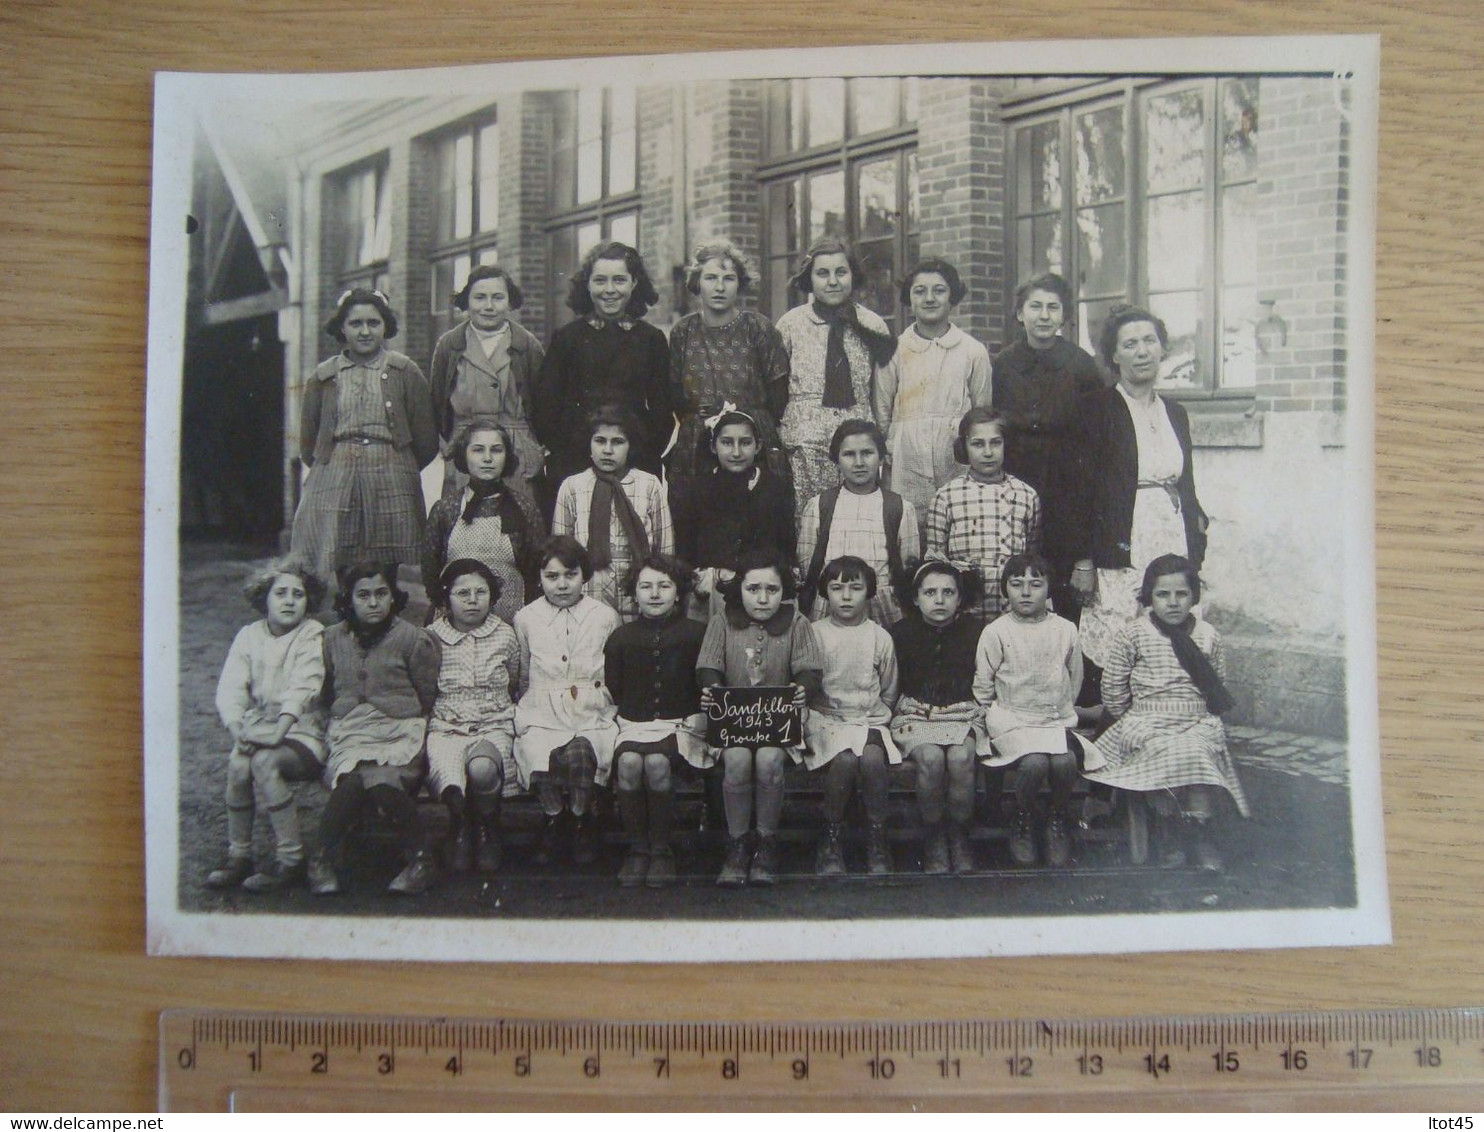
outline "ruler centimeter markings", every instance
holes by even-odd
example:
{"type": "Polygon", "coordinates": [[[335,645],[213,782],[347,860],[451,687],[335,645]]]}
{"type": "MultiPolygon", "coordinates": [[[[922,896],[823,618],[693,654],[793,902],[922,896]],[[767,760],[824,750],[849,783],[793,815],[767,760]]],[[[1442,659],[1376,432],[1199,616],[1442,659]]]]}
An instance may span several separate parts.
{"type": "Polygon", "coordinates": [[[1056,1105],[1177,1103],[1182,1096],[1206,1105],[1261,1095],[1362,1100],[1388,1096],[1471,1101],[1484,1108],[1484,1008],[1449,1008],[1051,1020],[795,1023],[574,1021],[395,1017],[170,1010],[160,1016],[160,1110],[221,1111],[229,1106],[391,1108],[399,1096],[416,1107],[459,1109],[514,1102],[538,1108],[543,1096],[566,1103],[628,1097],[652,1106],[769,1099],[795,1107],[826,1098],[888,1104],[895,1098],[948,1098],[992,1104],[998,1098],[1056,1105]]]}

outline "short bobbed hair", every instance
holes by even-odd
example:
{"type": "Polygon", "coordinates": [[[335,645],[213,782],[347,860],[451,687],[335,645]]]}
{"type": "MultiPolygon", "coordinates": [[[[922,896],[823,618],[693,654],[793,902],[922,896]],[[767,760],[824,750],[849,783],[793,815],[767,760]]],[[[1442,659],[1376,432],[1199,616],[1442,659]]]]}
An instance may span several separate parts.
{"type": "Polygon", "coordinates": [[[595,264],[600,260],[623,260],[626,269],[636,282],[625,310],[626,317],[637,320],[659,301],[659,295],[640,253],[634,248],[619,241],[610,240],[597,245],[584,256],[579,268],[570,281],[567,306],[579,316],[592,315],[596,309],[589,290],[589,284],[595,264]]]}
{"type": "Polygon", "coordinates": [[[343,292],[336,304],[336,309],[325,325],[325,332],[340,343],[345,344],[344,324],[350,309],[357,305],[371,305],[377,309],[385,325],[384,338],[389,340],[397,336],[399,324],[386,295],[378,290],[357,287],[343,292]]]}
{"type": "Polygon", "coordinates": [[[1152,592],[1160,577],[1178,574],[1183,575],[1191,589],[1194,602],[1199,602],[1201,597],[1201,582],[1195,566],[1188,558],[1179,555],[1167,554],[1153,559],[1146,569],[1138,596],[1139,603],[1146,607],[1152,606],[1152,592]]]}
{"type": "Polygon", "coordinates": [[[580,569],[584,583],[591,580],[594,570],[590,554],[584,545],[570,535],[552,535],[540,546],[537,557],[537,569],[542,571],[554,558],[566,569],[580,569]]]}
{"type": "Polygon", "coordinates": [[[243,594],[249,605],[264,617],[267,612],[267,596],[277,578],[283,575],[291,575],[299,578],[305,590],[307,603],[306,614],[316,611],[322,604],[326,595],[326,583],[311,570],[303,559],[295,554],[273,560],[252,572],[244,583],[243,594]]]}
{"type": "Polygon", "coordinates": [[[399,615],[408,605],[411,595],[399,586],[397,580],[398,569],[396,564],[362,560],[341,569],[337,575],[338,588],[334,601],[334,610],[346,621],[354,625],[360,625],[354,613],[353,594],[356,583],[380,575],[387,583],[393,595],[392,617],[399,615]]]}
{"type": "Polygon", "coordinates": [[[826,600],[829,584],[836,581],[843,582],[861,581],[865,583],[867,599],[874,598],[877,591],[877,572],[861,558],[851,555],[843,555],[832,560],[825,565],[816,584],[817,594],[821,600],[826,600]]]}
{"type": "Polygon", "coordinates": [[[967,290],[956,268],[948,262],[940,258],[929,258],[921,261],[908,272],[902,282],[899,295],[902,305],[910,307],[910,293],[917,276],[927,274],[939,274],[949,286],[950,305],[958,305],[967,294],[967,290]]]}
{"type": "Polygon", "coordinates": [[[1017,287],[1014,297],[1014,313],[1018,316],[1023,309],[1031,293],[1038,290],[1056,295],[1063,307],[1065,319],[1070,320],[1073,312],[1074,299],[1070,283],[1062,276],[1053,272],[1044,272],[1024,281],[1017,287]]]}
{"type": "Polygon", "coordinates": [[[669,578],[677,587],[677,608],[683,609],[692,584],[692,571],[687,564],[675,556],[661,553],[652,553],[631,566],[624,580],[624,591],[630,598],[635,598],[640,573],[646,569],[657,572],[669,578]]]}
{"type": "Polygon", "coordinates": [[[729,241],[723,240],[700,244],[695,248],[691,261],[686,267],[685,284],[687,291],[694,295],[699,295],[701,272],[707,262],[717,260],[729,263],[737,274],[739,294],[747,292],[751,288],[754,278],[744,254],[737,246],[729,241]]]}
{"type": "Polygon", "coordinates": [[[1047,560],[1041,554],[1033,552],[1025,552],[1011,555],[1004,564],[1000,574],[999,585],[1001,596],[1008,596],[1008,582],[1013,578],[1029,575],[1033,577],[1041,577],[1046,579],[1049,587],[1053,580],[1052,568],[1047,560]]]}
{"type": "Polygon", "coordinates": [[[456,580],[467,575],[474,574],[486,581],[490,590],[492,607],[499,600],[503,590],[503,582],[488,565],[477,559],[465,557],[453,560],[444,567],[439,576],[439,584],[446,596],[450,593],[456,580]]]}
{"type": "Polygon", "coordinates": [[[879,454],[884,460],[886,455],[886,440],[883,431],[874,422],[859,418],[843,421],[836,429],[831,438],[828,450],[831,461],[838,464],[841,449],[845,440],[855,436],[870,436],[879,454]]]}
{"type": "Polygon", "coordinates": [[[501,279],[505,282],[511,310],[519,310],[523,304],[523,294],[518,284],[507,270],[497,264],[486,264],[475,267],[469,274],[463,287],[452,295],[451,301],[455,307],[462,311],[467,311],[472,288],[476,283],[489,279],[501,279]]]}
{"type": "Polygon", "coordinates": [[[459,473],[468,475],[467,448],[477,432],[496,432],[502,437],[506,451],[506,462],[501,476],[502,480],[510,476],[518,470],[519,463],[510,432],[503,424],[493,418],[477,417],[462,426],[455,432],[450,445],[452,462],[459,473]]]}
{"type": "Polygon", "coordinates": [[[791,566],[782,555],[768,548],[758,547],[744,552],[737,561],[735,575],[723,588],[724,605],[726,609],[739,612],[743,611],[742,600],[742,586],[748,574],[762,570],[770,570],[780,578],[783,601],[793,601],[797,596],[797,586],[791,566]]]}
{"type": "Polygon", "coordinates": [[[960,420],[957,433],[953,443],[953,456],[958,463],[968,465],[967,441],[973,429],[978,425],[990,424],[998,426],[1003,437],[1007,432],[1007,419],[1003,412],[987,406],[974,406],[960,420]]]}
{"type": "Polygon", "coordinates": [[[790,280],[790,285],[800,293],[812,295],[812,273],[816,259],[824,255],[837,254],[845,256],[852,275],[852,296],[865,284],[866,278],[860,259],[848,242],[836,236],[825,236],[816,240],[807,251],[796,273],[790,280]]]}
{"type": "Polygon", "coordinates": [[[632,450],[641,446],[644,442],[645,434],[643,425],[638,416],[632,409],[625,405],[617,403],[606,403],[598,406],[588,414],[587,437],[590,443],[593,436],[602,428],[616,428],[622,431],[629,442],[632,450]]]}
{"type": "Polygon", "coordinates": [[[961,610],[971,608],[978,603],[982,594],[983,584],[981,572],[973,565],[929,558],[920,563],[903,584],[896,588],[902,607],[915,609],[917,597],[925,580],[934,575],[948,576],[954,580],[959,593],[959,605],[961,610]]]}
{"type": "Polygon", "coordinates": [[[1121,329],[1126,325],[1137,322],[1149,322],[1154,326],[1162,348],[1167,350],[1169,345],[1168,331],[1164,321],[1145,308],[1120,304],[1111,309],[1100,330],[1098,344],[1099,356],[1112,374],[1119,374],[1119,368],[1113,357],[1121,329]]]}

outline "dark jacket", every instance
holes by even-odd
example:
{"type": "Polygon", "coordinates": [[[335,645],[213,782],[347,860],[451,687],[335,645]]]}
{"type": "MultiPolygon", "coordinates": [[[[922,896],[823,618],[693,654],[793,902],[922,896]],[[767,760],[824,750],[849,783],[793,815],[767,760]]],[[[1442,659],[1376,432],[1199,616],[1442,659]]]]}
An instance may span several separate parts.
{"type": "Polygon", "coordinates": [[[547,474],[553,484],[589,466],[588,413],[606,403],[621,404],[633,411],[647,432],[640,443],[631,443],[630,465],[659,475],[659,456],[673,429],[673,413],[680,403],[670,381],[668,344],[662,330],[640,319],[625,331],[614,323],[595,328],[586,317],[580,317],[555,330],[539,374],[534,407],[529,410],[537,439],[550,451],[547,474]]]}
{"type": "Polygon", "coordinates": [[[902,619],[890,627],[900,674],[900,693],[931,706],[943,707],[972,701],[979,638],[985,626],[982,620],[962,611],[945,627],[937,628],[927,623],[915,607],[906,611],[902,619]]]}
{"type": "MultiPolygon", "coordinates": [[[[1098,568],[1126,568],[1132,565],[1130,539],[1138,480],[1138,450],[1133,421],[1116,386],[1090,396],[1083,402],[1080,431],[1077,520],[1074,530],[1080,535],[1073,559],[1090,558],[1098,568]]],[[[1177,401],[1161,397],[1184,456],[1183,467],[1176,484],[1187,540],[1188,556],[1198,570],[1204,558],[1207,538],[1200,528],[1206,517],[1197,499],[1193,475],[1192,446],[1188,414],[1177,401]]]]}
{"type": "MultiPolygon", "coordinates": [[[[453,417],[450,402],[457,378],[459,363],[467,348],[469,322],[467,318],[440,337],[433,352],[429,376],[438,434],[448,441],[452,437],[453,417]]],[[[511,374],[522,406],[529,419],[536,401],[536,380],[544,359],[544,351],[538,339],[512,318],[508,323],[510,330],[509,353],[511,374]]]]}
{"type": "MultiPolygon", "coordinates": [[[[428,383],[418,366],[407,356],[388,349],[383,355],[381,372],[388,420],[396,449],[410,450],[419,468],[425,467],[438,453],[438,440],[428,383]]],[[[319,364],[304,389],[300,427],[300,455],[306,467],[328,460],[333,449],[337,417],[339,372],[356,364],[344,352],[319,364]]]]}
{"type": "Polygon", "coordinates": [[[766,548],[777,552],[791,566],[794,562],[796,536],[793,496],[786,483],[767,469],[760,469],[758,483],[749,490],[749,477],[727,473],[718,468],[672,481],[670,501],[678,557],[698,568],[735,569],[738,560],[746,551],[766,548]]]}
{"type": "Polygon", "coordinates": [[[616,628],[605,643],[605,679],[620,716],[633,722],[683,718],[699,712],[700,687],[697,679],[696,662],[708,627],[677,612],[669,618],[658,622],[643,617],[616,628]]]}

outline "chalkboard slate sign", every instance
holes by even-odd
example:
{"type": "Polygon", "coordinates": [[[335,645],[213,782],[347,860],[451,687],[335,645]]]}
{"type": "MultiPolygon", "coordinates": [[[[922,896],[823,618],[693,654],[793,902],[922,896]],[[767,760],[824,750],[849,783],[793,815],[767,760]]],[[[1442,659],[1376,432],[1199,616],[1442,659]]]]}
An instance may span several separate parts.
{"type": "Polygon", "coordinates": [[[711,747],[726,748],[794,747],[802,743],[802,726],[801,709],[793,703],[795,689],[792,685],[779,687],[715,686],[711,688],[712,704],[707,713],[707,742],[711,747]]]}

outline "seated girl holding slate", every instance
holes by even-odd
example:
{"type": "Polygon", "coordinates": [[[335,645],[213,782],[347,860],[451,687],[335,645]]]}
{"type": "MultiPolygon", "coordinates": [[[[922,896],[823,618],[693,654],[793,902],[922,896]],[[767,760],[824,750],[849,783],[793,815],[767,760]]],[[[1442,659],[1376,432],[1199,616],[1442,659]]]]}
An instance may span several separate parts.
{"type": "MultiPolygon", "coordinates": [[[[736,575],[726,589],[726,612],[710,620],[697,662],[702,710],[709,710],[715,701],[711,689],[717,685],[752,687],[794,686],[793,701],[801,706],[809,693],[818,689],[822,662],[810,623],[795,609],[792,571],[784,560],[767,550],[753,550],[739,558],[736,575]]],[[[777,831],[782,808],[785,753],[781,747],[730,747],[719,752],[724,768],[723,798],[730,841],[718,885],[773,884],[777,868],[777,831]],[[751,853],[748,840],[756,795],[757,853],[751,853]]]]}

